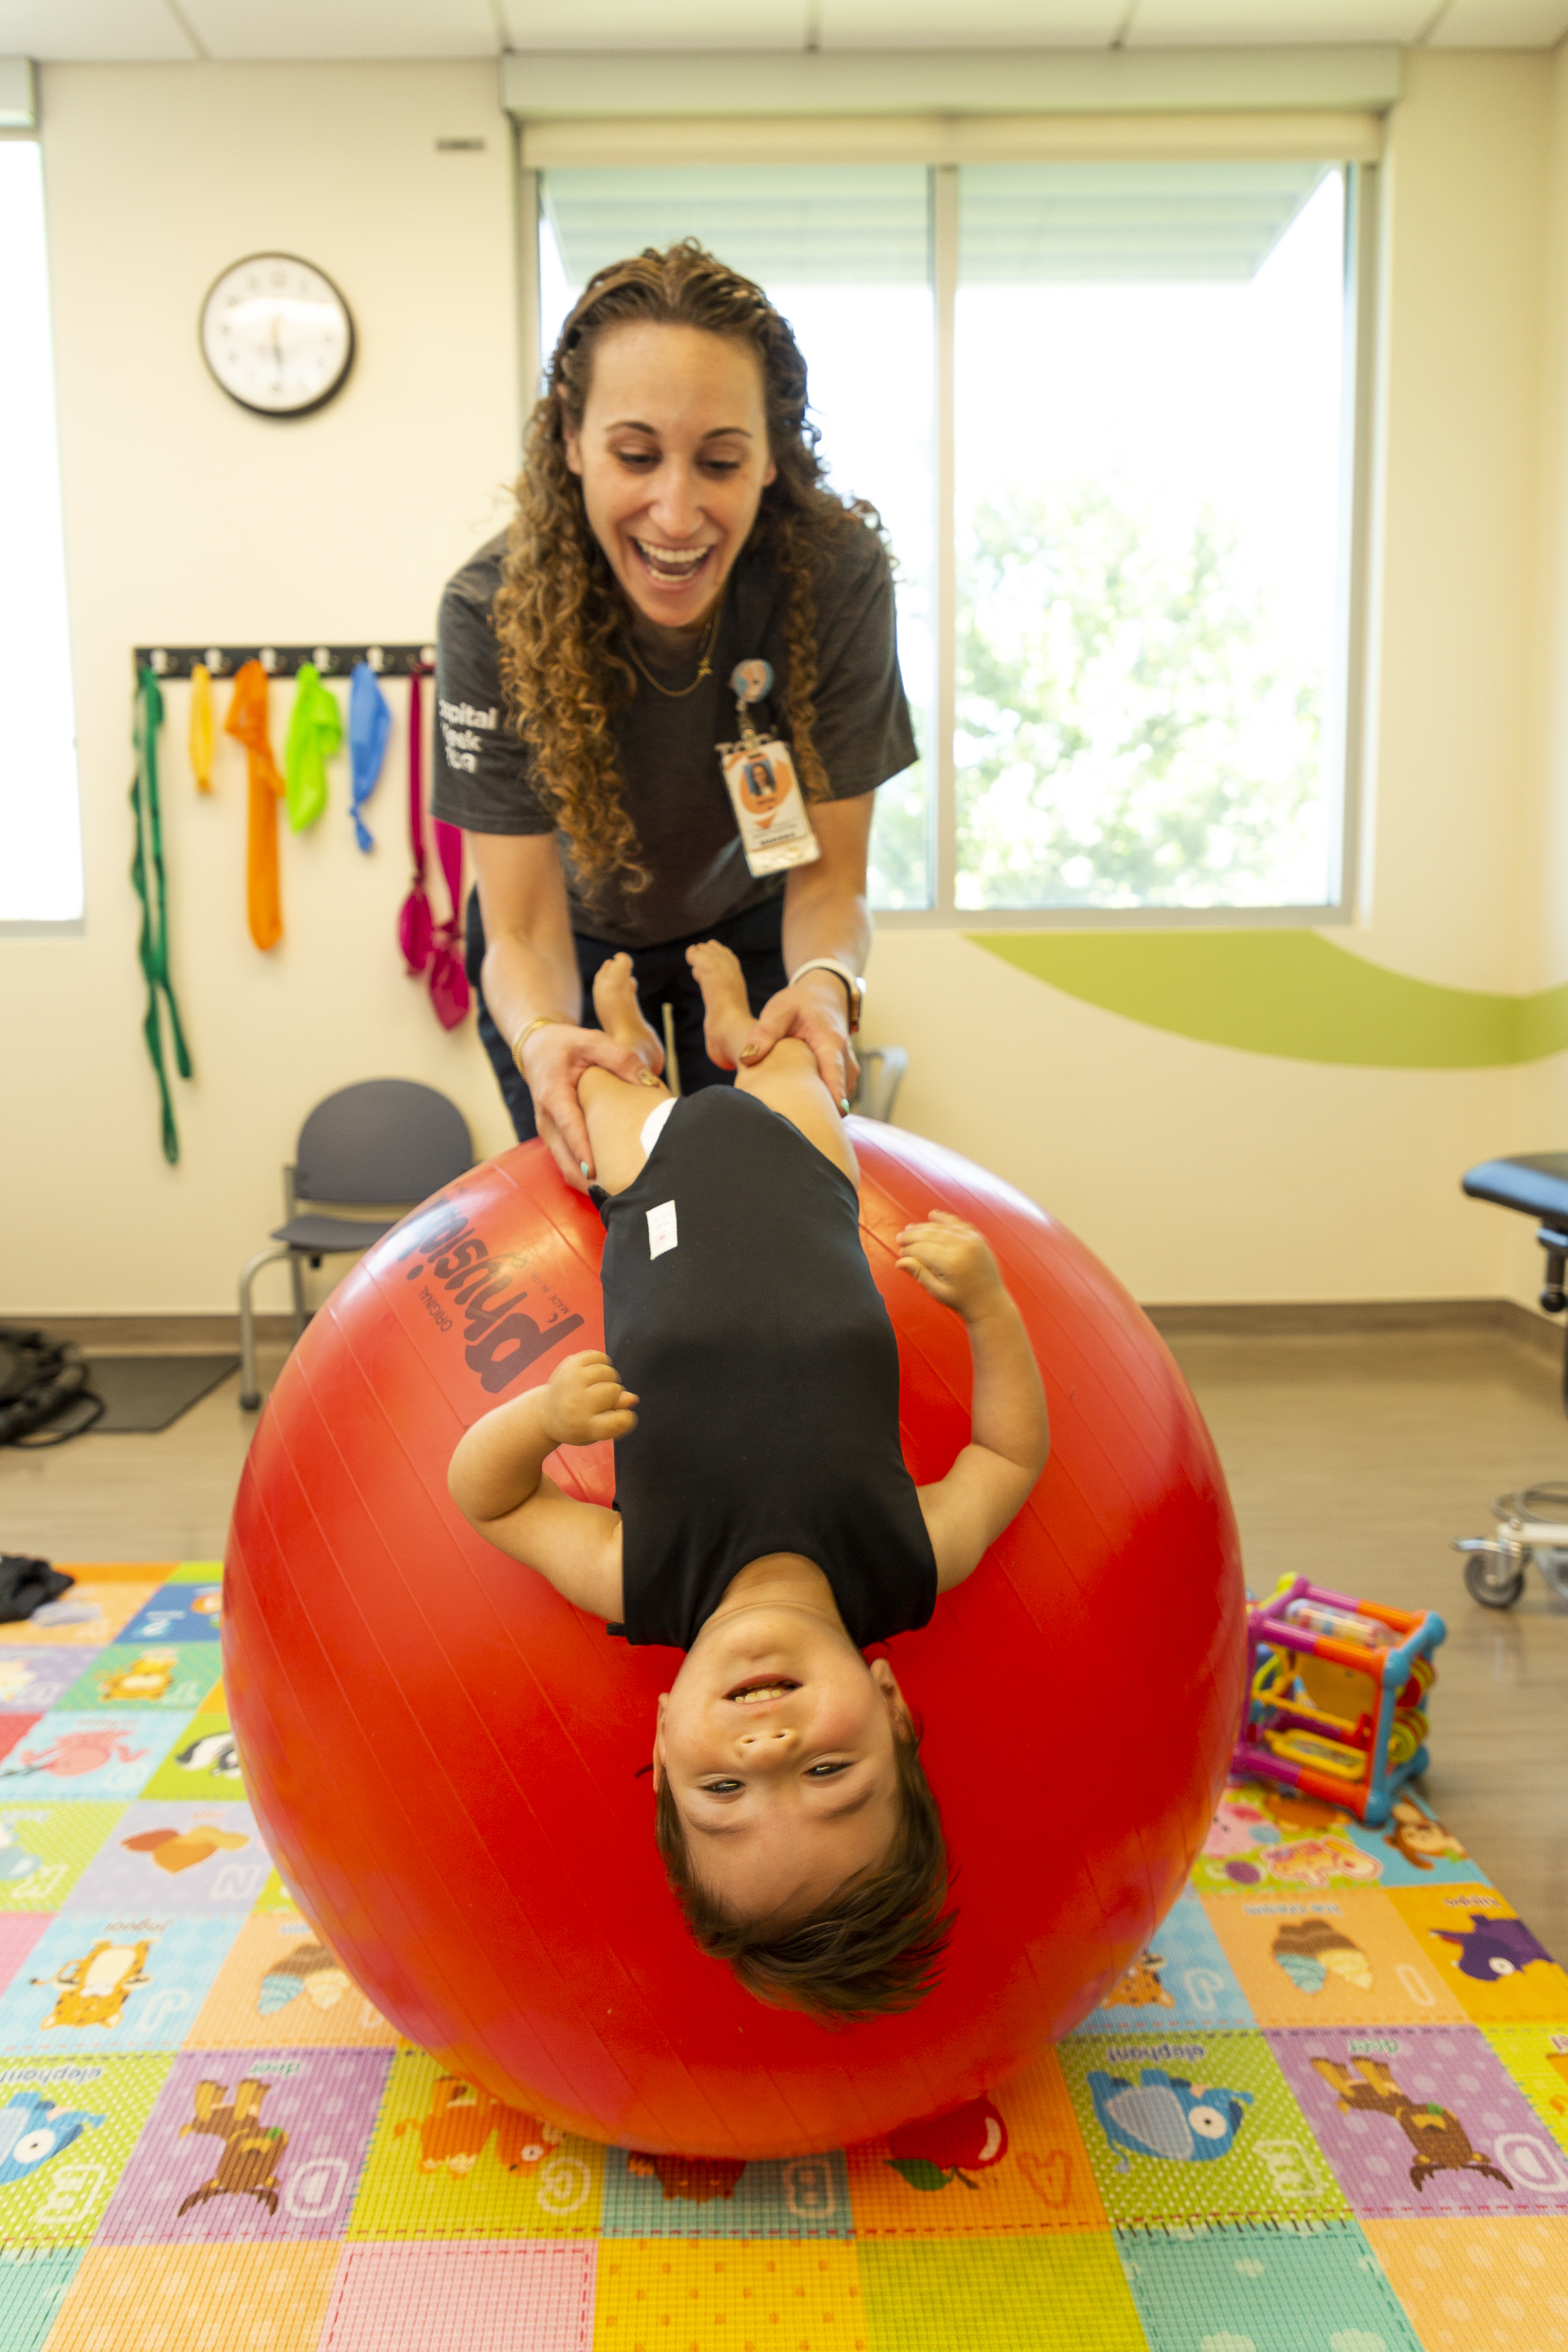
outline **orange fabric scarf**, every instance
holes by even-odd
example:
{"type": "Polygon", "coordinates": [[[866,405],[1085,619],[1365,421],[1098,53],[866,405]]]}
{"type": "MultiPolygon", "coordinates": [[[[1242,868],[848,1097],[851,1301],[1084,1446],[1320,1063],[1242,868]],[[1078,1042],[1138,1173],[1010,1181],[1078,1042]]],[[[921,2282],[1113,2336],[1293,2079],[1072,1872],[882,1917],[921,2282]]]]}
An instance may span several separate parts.
{"type": "Polygon", "coordinates": [[[247,889],[248,927],[255,945],[264,950],[274,945],[282,933],[279,877],[277,825],[278,803],[285,793],[285,782],[275,763],[268,734],[268,674],[258,659],[246,662],[237,674],[224,730],[243,743],[247,754],[249,776],[247,889]]]}

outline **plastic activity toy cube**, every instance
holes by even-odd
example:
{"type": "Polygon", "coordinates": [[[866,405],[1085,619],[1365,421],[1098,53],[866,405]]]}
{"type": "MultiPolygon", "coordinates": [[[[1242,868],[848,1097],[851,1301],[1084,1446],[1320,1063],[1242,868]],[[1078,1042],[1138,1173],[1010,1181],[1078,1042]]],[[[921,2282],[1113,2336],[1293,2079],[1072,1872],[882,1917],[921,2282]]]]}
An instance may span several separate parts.
{"type": "Polygon", "coordinates": [[[1343,1807],[1373,1826],[1387,1821],[1397,1791],[1427,1766],[1426,1699],[1436,1676],[1431,1654],[1446,1637],[1445,1622],[1432,1612],[1408,1612],[1333,1592],[1300,1578],[1284,1579],[1268,1601],[1248,1606],[1248,1701],[1232,1766],[1237,1775],[1266,1778],[1343,1807]]]}

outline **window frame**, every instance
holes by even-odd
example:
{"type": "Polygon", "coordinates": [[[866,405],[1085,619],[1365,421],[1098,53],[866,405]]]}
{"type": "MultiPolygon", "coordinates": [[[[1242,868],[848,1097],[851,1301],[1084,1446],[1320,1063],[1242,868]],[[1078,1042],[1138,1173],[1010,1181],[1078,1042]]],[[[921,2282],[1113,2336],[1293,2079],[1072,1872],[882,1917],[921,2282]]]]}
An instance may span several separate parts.
{"type": "MultiPolygon", "coordinates": [[[[1382,239],[1381,165],[1363,139],[1316,150],[1344,172],[1345,191],[1339,564],[1334,671],[1329,684],[1325,781],[1338,810],[1331,824],[1331,894],[1322,901],[1239,906],[963,908],[957,905],[957,772],[953,746],[957,694],[956,404],[955,326],[959,277],[959,180],[963,162],[992,160],[994,142],[925,136],[910,124],[892,141],[882,126],[840,124],[828,141],[805,139],[798,161],[870,162],[922,158],[930,174],[934,365],[934,743],[927,748],[930,906],[874,909],[877,926],[889,930],[996,931],[1345,927],[1357,919],[1362,891],[1369,714],[1371,526],[1382,239]]],[[[515,183],[521,373],[525,388],[541,382],[538,172],[593,157],[597,125],[551,126],[554,137],[531,138],[519,121],[515,183]]],[[[1182,137],[1179,118],[1152,116],[1136,142],[1117,141],[1114,152],[1156,158],[1208,152],[1217,161],[1250,149],[1236,117],[1220,135],[1182,137]]],[[[615,125],[623,160],[656,169],[663,163],[740,161],[730,152],[679,152],[662,122],[642,154],[626,154],[626,122],[615,125]]],[[[1261,145],[1304,155],[1314,152],[1307,119],[1273,118],[1261,145]]],[[[775,131],[755,161],[795,160],[792,134],[775,131]]],[[[1035,135],[1018,142],[1026,152],[1062,152],[1044,117],[1035,135]]],[[[1079,133],[1069,150],[1088,161],[1107,150],[1079,133]]]]}

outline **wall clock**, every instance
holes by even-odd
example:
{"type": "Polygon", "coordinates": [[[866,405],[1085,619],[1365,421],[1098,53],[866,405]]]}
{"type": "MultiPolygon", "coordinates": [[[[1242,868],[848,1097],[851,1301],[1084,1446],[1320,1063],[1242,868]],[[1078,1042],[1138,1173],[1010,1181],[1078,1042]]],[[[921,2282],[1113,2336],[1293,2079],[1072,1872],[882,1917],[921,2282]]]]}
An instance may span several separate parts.
{"type": "Polygon", "coordinates": [[[198,324],[202,352],[215,380],[237,403],[256,414],[284,418],[301,416],[321,407],[341,389],[350,372],[355,352],[354,324],[343,296],[324,272],[295,256],[262,252],[235,262],[219,276],[205,298],[198,324]]]}

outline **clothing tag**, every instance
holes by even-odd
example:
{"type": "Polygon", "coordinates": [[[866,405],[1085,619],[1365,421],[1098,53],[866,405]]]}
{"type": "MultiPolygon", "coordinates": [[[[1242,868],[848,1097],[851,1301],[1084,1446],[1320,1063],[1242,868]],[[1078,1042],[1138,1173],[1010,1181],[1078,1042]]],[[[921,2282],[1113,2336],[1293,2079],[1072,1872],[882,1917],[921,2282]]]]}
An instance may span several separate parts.
{"type": "Polygon", "coordinates": [[[788,747],[777,740],[752,736],[748,741],[718,747],[723,775],[734,808],[747,865],[752,876],[761,876],[816,860],[821,853],[805,806],[788,747]]]}
{"type": "Polygon", "coordinates": [[[678,1245],[677,1208],[672,1199],[647,1211],[650,1261],[678,1245]]]}

